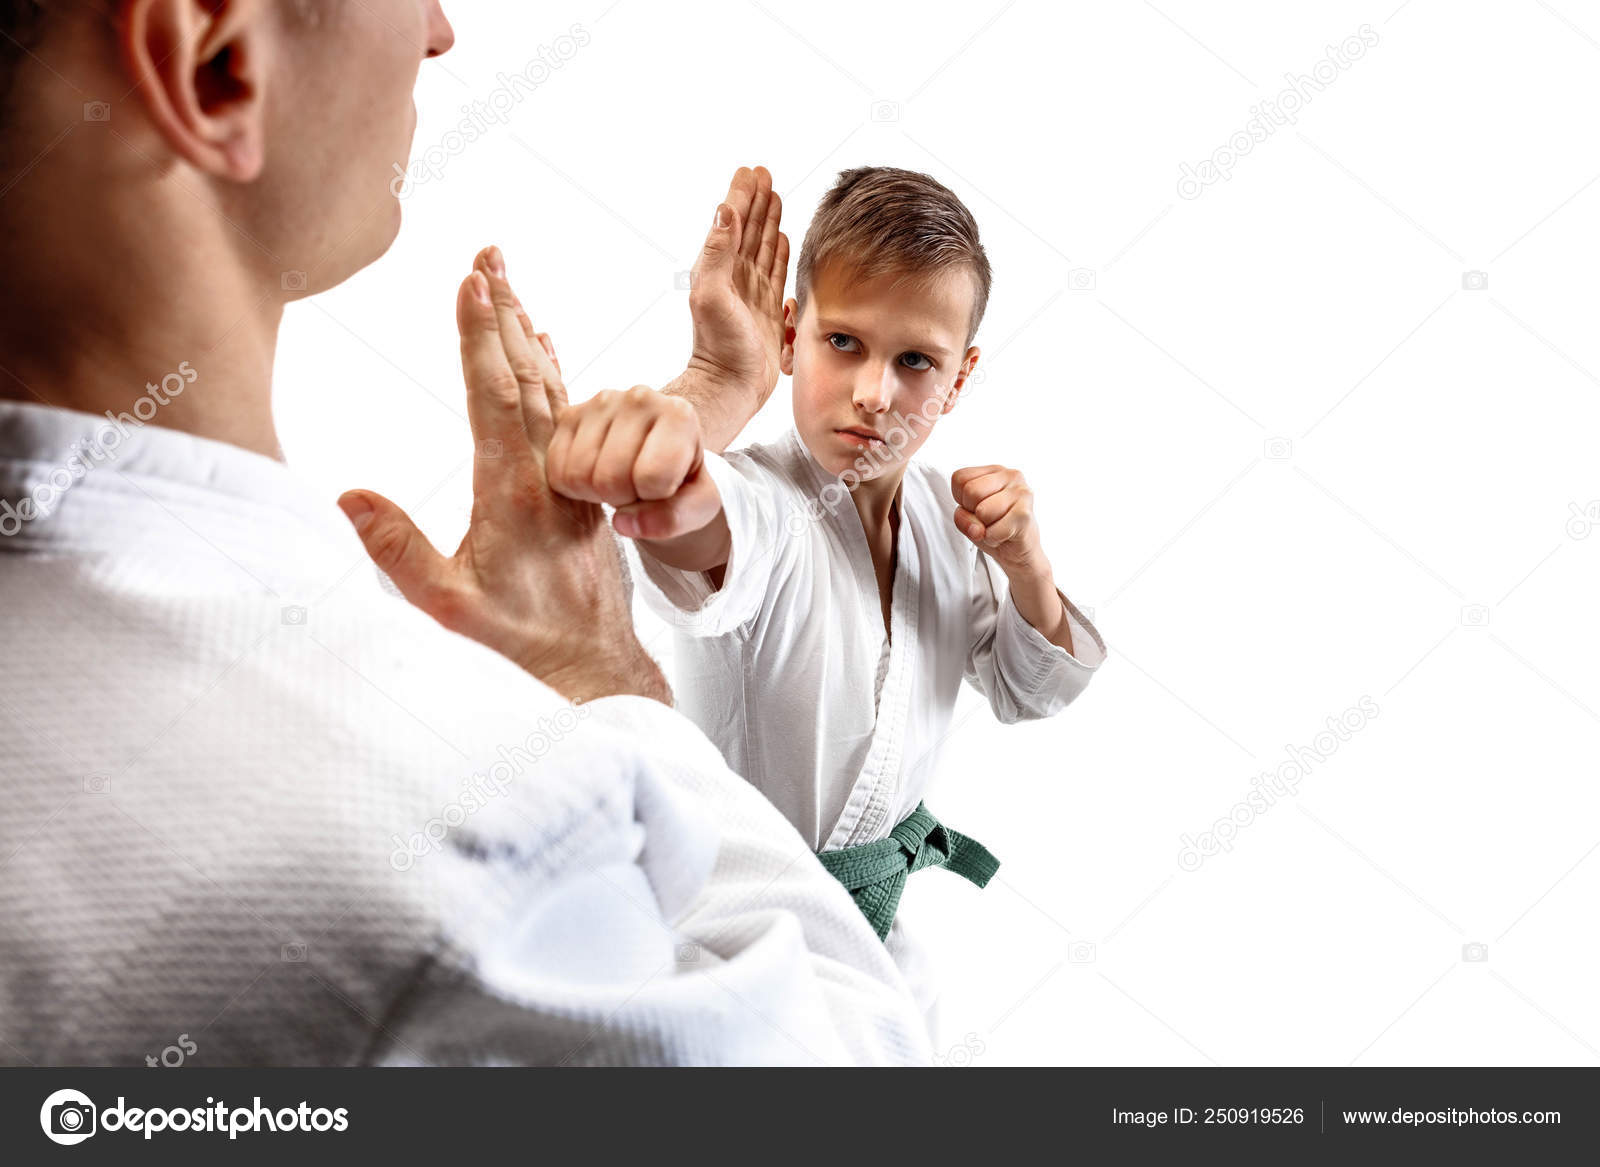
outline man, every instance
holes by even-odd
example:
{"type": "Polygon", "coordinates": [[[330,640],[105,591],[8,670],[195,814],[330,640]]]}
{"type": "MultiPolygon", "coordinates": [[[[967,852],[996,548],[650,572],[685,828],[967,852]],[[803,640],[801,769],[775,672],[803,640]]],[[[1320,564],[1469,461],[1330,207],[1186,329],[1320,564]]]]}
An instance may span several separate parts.
{"type": "MultiPolygon", "coordinates": [[[[0,122],[0,249],[8,274],[0,325],[0,622],[8,662],[0,689],[0,1062],[134,1065],[182,1038],[195,1064],[652,1063],[926,1063],[927,1039],[903,981],[855,907],[777,812],[679,715],[631,627],[615,546],[598,508],[554,499],[544,482],[543,453],[566,398],[550,351],[521,311],[497,250],[480,254],[457,302],[472,437],[503,452],[475,463],[473,524],[455,557],[438,556],[394,504],[362,491],[340,500],[359,535],[280,462],[269,393],[282,302],[333,286],[386,250],[400,223],[389,180],[415,123],[408,97],[422,59],[447,52],[454,36],[436,0],[116,0],[113,4],[0,2],[8,91],[0,122]],[[364,554],[385,568],[416,609],[379,589],[364,554]]],[[[739,172],[698,264],[696,359],[673,389],[693,401],[767,394],[774,270],[759,263],[779,210],[765,172],[739,172]]]]}

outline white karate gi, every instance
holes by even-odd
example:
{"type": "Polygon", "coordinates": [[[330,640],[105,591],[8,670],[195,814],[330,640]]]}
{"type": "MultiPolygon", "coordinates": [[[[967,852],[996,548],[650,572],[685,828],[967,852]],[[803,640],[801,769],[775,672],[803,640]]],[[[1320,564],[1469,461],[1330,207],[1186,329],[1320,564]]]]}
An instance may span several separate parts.
{"type": "Polygon", "coordinates": [[[486,647],[447,631],[386,590],[343,515],[272,459],[174,431],[145,426],[75,484],[67,468],[74,442],[108,427],[104,417],[0,401],[0,535],[0,1063],[138,1065],[187,1037],[193,1065],[785,1063],[928,1064],[932,1052],[905,982],[844,890],[811,858],[807,844],[684,717],[642,697],[607,697],[577,708],[486,647]],[[15,503],[53,474],[69,488],[45,518],[15,522],[15,503]]]}
{"type": "MultiPolygon", "coordinates": [[[[732,551],[720,590],[705,572],[680,572],[629,542],[636,587],[650,609],[676,629],[674,661],[676,702],[721,749],[730,766],[760,788],[818,852],[884,839],[924,799],[934,775],[963,677],[984,694],[1002,723],[1054,715],[1082,691],[1106,655],[1099,633],[1064,595],[1076,655],[1047,641],[1016,609],[1003,573],[955,529],[949,477],[913,460],[903,478],[888,642],[870,549],[854,504],[791,429],[781,441],[706,459],[732,534],[732,551]]],[[[886,942],[925,1010],[932,1010],[939,993],[922,945],[912,942],[897,916],[886,942]]],[[[952,822],[947,825],[986,842],[982,824],[952,822]]]]}

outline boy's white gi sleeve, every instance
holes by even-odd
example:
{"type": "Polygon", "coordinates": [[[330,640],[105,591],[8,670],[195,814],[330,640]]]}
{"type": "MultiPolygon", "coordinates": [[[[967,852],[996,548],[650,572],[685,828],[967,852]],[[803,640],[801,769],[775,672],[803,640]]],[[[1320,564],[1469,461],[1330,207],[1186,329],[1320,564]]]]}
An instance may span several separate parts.
{"type": "Polygon", "coordinates": [[[1083,691],[1106,656],[1104,642],[1090,621],[1058,590],[1067,614],[1075,652],[1054,644],[1028,622],[1016,606],[1003,572],[983,552],[976,552],[971,603],[972,640],[965,674],[966,680],[986,696],[996,717],[1003,723],[1054,716],[1083,691]]]}
{"type": "Polygon", "coordinates": [[[635,585],[651,611],[668,624],[692,636],[717,637],[748,624],[759,613],[771,579],[790,533],[776,487],[769,473],[750,458],[736,454],[730,459],[707,451],[704,465],[719,493],[731,538],[731,548],[720,588],[715,587],[708,572],[683,570],[667,565],[634,540],[623,539],[635,585]]]}
{"type": "Polygon", "coordinates": [[[445,921],[436,949],[388,1011],[368,1060],[385,1064],[744,1065],[930,1065],[932,1054],[924,1021],[898,969],[844,888],[824,870],[796,831],[756,789],[728,769],[713,744],[690,722],[653,700],[613,696],[587,704],[587,723],[571,737],[582,775],[547,769],[528,796],[566,808],[541,807],[540,827],[518,809],[518,796],[477,812],[436,859],[450,864],[445,921]]]}

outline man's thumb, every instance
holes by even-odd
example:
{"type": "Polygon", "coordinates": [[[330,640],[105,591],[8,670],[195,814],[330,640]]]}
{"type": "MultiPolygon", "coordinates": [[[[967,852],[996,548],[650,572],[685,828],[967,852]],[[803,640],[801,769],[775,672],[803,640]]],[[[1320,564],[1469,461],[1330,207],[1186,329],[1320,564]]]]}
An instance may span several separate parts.
{"type": "Polygon", "coordinates": [[[742,225],[738,216],[731,206],[724,203],[719,205],[696,268],[700,270],[709,265],[718,264],[738,253],[742,225]]]}
{"type": "Polygon", "coordinates": [[[370,491],[350,491],[340,497],[337,502],[351,522],[374,564],[387,575],[406,599],[428,613],[424,598],[436,593],[434,586],[444,575],[446,561],[399,506],[382,496],[370,491]]]}

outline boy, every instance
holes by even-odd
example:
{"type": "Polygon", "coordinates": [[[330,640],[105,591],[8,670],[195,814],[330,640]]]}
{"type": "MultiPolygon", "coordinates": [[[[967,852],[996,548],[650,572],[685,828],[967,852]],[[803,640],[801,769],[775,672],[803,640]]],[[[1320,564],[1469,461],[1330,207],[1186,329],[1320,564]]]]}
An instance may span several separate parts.
{"type": "Polygon", "coordinates": [[[565,414],[552,441],[547,473],[557,493],[616,506],[613,527],[629,541],[638,585],[651,608],[675,627],[678,704],[724,752],[729,764],[774,801],[877,926],[933,1027],[937,992],[923,953],[893,915],[907,871],[942,862],[982,886],[998,865],[980,845],[941,826],[922,806],[963,677],[983,693],[1001,722],[1054,715],[1082,691],[1106,654],[1098,631],[1056,588],[1032,512],[1032,494],[1020,473],[996,464],[962,469],[949,478],[912,459],[939,418],[954,407],[980,356],[971,343],[987,302],[991,272],[972,215],[952,192],[928,176],[889,167],[846,170],[823,199],[802,245],[794,297],[784,304],[780,368],[793,377],[794,429],[782,440],[720,457],[694,407],[648,390],[602,395],[565,414]]]}

